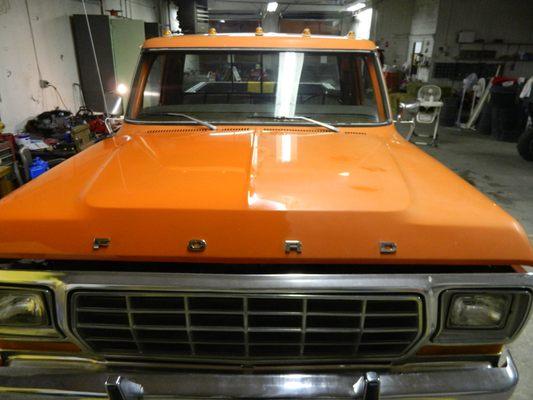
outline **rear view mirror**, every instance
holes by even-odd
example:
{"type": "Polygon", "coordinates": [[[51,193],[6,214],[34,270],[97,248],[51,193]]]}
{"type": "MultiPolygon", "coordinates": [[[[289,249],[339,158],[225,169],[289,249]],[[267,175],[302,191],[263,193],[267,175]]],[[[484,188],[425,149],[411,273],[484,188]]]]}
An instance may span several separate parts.
{"type": "Polygon", "coordinates": [[[403,102],[399,104],[399,107],[400,111],[398,117],[399,122],[403,119],[414,118],[414,116],[418,113],[420,108],[420,103],[417,101],[413,101],[415,102],[405,103],[403,102]]]}
{"type": "Polygon", "coordinates": [[[125,118],[121,117],[106,117],[104,121],[108,134],[112,135],[118,131],[122,125],[125,118]]]}

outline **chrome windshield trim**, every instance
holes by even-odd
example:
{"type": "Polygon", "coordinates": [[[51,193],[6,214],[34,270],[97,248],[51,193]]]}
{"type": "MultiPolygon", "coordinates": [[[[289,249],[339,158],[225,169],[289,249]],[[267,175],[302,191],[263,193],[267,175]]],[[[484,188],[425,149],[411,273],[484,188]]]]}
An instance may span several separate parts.
{"type": "MultiPolygon", "coordinates": [[[[289,130],[291,126],[312,126],[315,124],[298,122],[289,122],[285,121],[281,122],[271,121],[273,122],[267,121],[261,123],[255,122],[251,123],[247,122],[231,121],[210,121],[219,126],[287,126],[289,130]]],[[[192,125],[186,121],[147,121],[129,118],[125,118],[124,121],[133,125],[192,125]]],[[[331,125],[338,128],[375,127],[380,127],[392,125],[394,121],[388,120],[383,122],[371,123],[360,123],[346,124],[346,123],[331,125]]]]}
{"type": "Polygon", "coordinates": [[[386,109],[387,119],[388,121],[392,122],[394,118],[392,113],[392,109],[389,92],[387,86],[383,72],[383,66],[378,55],[377,50],[373,52],[374,54],[374,59],[377,66],[379,72],[378,77],[381,94],[384,99],[386,109]]]}

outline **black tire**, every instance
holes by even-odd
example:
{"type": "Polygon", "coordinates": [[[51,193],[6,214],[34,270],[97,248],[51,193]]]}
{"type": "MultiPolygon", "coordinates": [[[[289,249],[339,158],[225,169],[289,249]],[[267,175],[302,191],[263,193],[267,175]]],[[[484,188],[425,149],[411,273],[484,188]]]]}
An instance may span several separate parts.
{"type": "Polygon", "coordinates": [[[442,126],[451,127],[455,126],[458,111],[460,102],[460,98],[453,96],[454,97],[449,97],[442,100],[444,104],[441,111],[440,120],[440,125],[442,126]]]}
{"type": "Polygon", "coordinates": [[[518,140],[517,147],[519,153],[525,160],[529,161],[533,161],[533,129],[528,129],[520,136],[518,140]]]}

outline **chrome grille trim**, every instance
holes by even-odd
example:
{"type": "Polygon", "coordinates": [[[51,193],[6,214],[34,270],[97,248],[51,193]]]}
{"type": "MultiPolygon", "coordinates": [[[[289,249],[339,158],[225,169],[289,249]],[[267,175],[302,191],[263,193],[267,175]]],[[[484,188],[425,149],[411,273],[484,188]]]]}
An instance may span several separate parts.
{"type": "MultiPolygon", "coordinates": [[[[439,323],[439,297],[448,289],[481,290],[492,290],[496,288],[504,290],[526,289],[533,292],[533,273],[497,272],[482,272],[477,266],[464,267],[465,272],[457,273],[453,267],[449,273],[429,273],[421,269],[419,273],[401,272],[379,273],[357,272],[354,266],[354,273],[280,273],[276,274],[240,273],[185,273],[153,271],[147,265],[145,272],[123,271],[112,265],[104,272],[100,269],[88,269],[83,263],[78,270],[49,270],[44,267],[26,267],[0,263],[3,285],[13,287],[40,287],[48,289],[54,295],[53,309],[58,331],[82,350],[80,354],[104,362],[104,356],[95,353],[74,333],[71,322],[71,295],[79,291],[128,291],[226,293],[368,293],[386,295],[390,293],[407,294],[416,294],[424,299],[424,313],[425,321],[423,335],[407,354],[391,364],[398,365],[412,361],[421,347],[430,344],[439,323]]],[[[211,368],[242,371],[242,364],[223,365],[219,359],[204,363],[194,363],[173,359],[143,357],[136,355],[105,357],[105,362],[114,365],[172,366],[176,368],[211,368]]],[[[351,363],[318,363],[299,359],[294,363],[289,360],[278,360],[274,363],[265,363],[254,370],[287,370],[300,371],[304,368],[332,368],[337,369],[362,367],[376,369],[385,363],[377,358],[364,363],[353,359],[351,363]]],[[[526,325],[525,320],[521,327],[506,343],[515,339],[526,325]]],[[[42,341],[50,340],[36,334],[31,339],[42,341]]],[[[36,353],[28,350],[27,354],[36,353]]]]}
{"type": "Polygon", "coordinates": [[[76,291],[71,295],[70,308],[71,328],[80,341],[97,354],[104,356],[118,356],[161,357],[191,361],[215,360],[220,362],[257,364],[280,360],[303,361],[340,361],[357,362],[368,359],[390,361],[401,358],[420,340],[424,329],[424,310],[422,296],[408,293],[374,294],[328,293],[324,294],[310,293],[286,294],[248,293],[159,292],[147,291],[76,291]]]}

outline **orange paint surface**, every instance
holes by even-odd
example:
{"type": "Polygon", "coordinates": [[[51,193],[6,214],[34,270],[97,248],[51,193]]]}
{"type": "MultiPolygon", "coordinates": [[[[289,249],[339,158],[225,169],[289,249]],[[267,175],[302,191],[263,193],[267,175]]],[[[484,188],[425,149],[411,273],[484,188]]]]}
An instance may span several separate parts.
{"type": "Polygon", "coordinates": [[[321,262],[442,263],[531,263],[533,254],[525,233],[516,221],[469,184],[398,135],[393,126],[342,129],[338,134],[321,128],[249,126],[223,127],[218,132],[195,126],[146,126],[126,124],[117,136],[93,146],[0,200],[0,257],[41,258],[216,261],[245,262],[252,260],[321,262]],[[292,239],[301,240],[304,250],[301,254],[284,254],[283,242],[292,239]],[[204,253],[188,253],[187,244],[190,239],[204,239],[209,243],[204,253]],[[393,255],[380,255],[379,241],[395,241],[399,251],[393,255]],[[92,242],[95,237],[111,238],[110,248],[92,251],[92,242]]]}
{"type": "MultiPolygon", "coordinates": [[[[338,134],[319,127],[250,125],[246,126],[220,125],[216,132],[197,125],[156,126],[126,123],[117,135],[89,148],[0,200],[0,258],[69,259],[209,262],[315,262],[407,264],[533,264],[533,251],[521,226],[498,206],[448,169],[401,137],[392,125],[342,128],[338,134]],[[302,254],[284,254],[284,240],[300,240],[303,246],[302,254]],[[192,239],[207,240],[207,250],[197,253],[188,252],[187,243],[192,239]],[[379,250],[380,241],[395,242],[398,248],[396,254],[382,255],[379,250]],[[110,238],[109,248],[92,249],[93,238],[110,238]]],[[[259,35],[184,36],[150,39],[144,48],[188,47],[238,47],[348,49],[372,50],[376,47],[370,42],[346,38],[259,35]]]]}
{"type": "Polygon", "coordinates": [[[366,40],[359,40],[347,36],[343,37],[325,36],[313,35],[309,36],[282,34],[270,34],[266,33],[262,36],[257,36],[254,34],[227,34],[222,33],[214,35],[184,35],[169,37],[163,37],[153,38],[146,41],[143,47],[146,49],[177,48],[211,48],[215,47],[224,48],[250,48],[291,49],[356,50],[363,50],[372,51],[377,49],[373,42],[366,40]]]}

